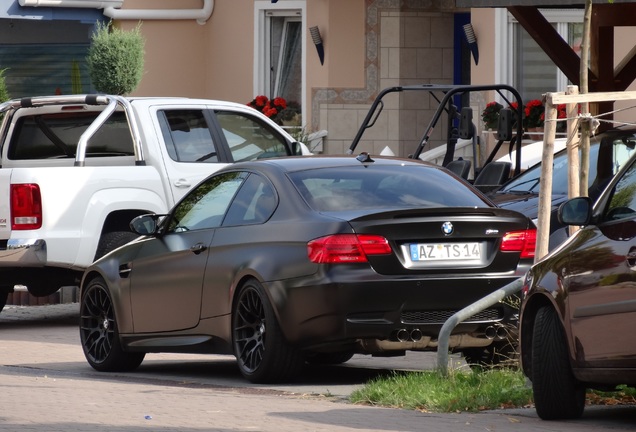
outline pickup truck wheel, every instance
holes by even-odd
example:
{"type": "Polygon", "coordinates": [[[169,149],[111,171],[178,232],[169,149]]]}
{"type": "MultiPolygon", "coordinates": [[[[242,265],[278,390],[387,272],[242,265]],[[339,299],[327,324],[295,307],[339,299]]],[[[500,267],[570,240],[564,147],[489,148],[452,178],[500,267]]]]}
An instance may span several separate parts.
{"type": "Polygon", "coordinates": [[[129,371],[138,367],[145,357],[145,353],[131,352],[124,351],[119,335],[119,331],[111,298],[105,282],[101,277],[97,277],[88,284],[80,304],[80,339],[84,354],[89,364],[96,370],[106,372],[129,371]]]}
{"type": "Polygon", "coordinates": [[[579,418],[583,412],[585,404],[585,387],[574,376],[570,365],[567,341],[563,328],[555,310],[549,306],[544,306],[538,310],[535,320],[532,335],[532,347],[531,360],[532,368],[531,377],[535,406],[538,416],[544,420],[567,419],[579,418]]]}
{"type": "Polygon", "coordinates": [[[289,381],[297,376],[304,364],[304,359],[300,351],[289,345],[283,335],[276,318],[273,309],[263,288],[256,280],[250,280],[241,288],[233,308],[232,319],[233,347],[240,371],[248,380],[254,383],[267,383],[289,381]]]}
{"type": "Polygon", "coordinates": [[[100,239],[96,252],[95,259],[96,260],[100,258],[115,249],[139,237],[138,235],[130,231],[114,231],[112,232],[104,233],[100,239]]]}

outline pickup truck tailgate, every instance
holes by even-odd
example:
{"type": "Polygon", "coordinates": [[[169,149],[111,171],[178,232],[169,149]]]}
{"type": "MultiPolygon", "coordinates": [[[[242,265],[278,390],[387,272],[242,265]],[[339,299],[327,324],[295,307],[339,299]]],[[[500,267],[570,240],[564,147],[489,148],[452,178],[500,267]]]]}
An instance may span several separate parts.
{"type": "Polygon", "coordinates": [[[6,240],[10,237],[11,233],[10,208],[10,189],[11,169],[0,169],[0,245],[4,244],[6,248],[6,240]]]}

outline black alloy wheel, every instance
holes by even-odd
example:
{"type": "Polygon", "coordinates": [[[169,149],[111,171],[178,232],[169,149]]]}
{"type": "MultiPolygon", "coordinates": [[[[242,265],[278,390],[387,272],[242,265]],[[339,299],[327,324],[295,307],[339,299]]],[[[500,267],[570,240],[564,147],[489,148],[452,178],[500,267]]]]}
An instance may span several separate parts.
{"type": "Polygon", "coordinates": [[[584,410],[586,391],[585,386],[574,377],[570,364],[567,341],[563,327],[555,310],[549,306],[543,306],[538,311],[535,319],[532,336],[531,369],[531,379],[535,406],[538,416],[544,420],[567,419],[580,418],[584,410]]]}
{"type": "Polygon", "coordinates": [[[234,305],[232,317],[233,348],[241,373],[250,381],[256,383],[267,383],[288,381],[294,378],[299,374],[304,362],[302,353],[287,343],[277,321],[272,307],[263,287],[255,280],[250,280],[240,289],[234,305]]]}
{"type": "Polygon", "coordinates": [[[101,277],[97,277],[88,284],[86,290],[81,299],[80,310],[80,339],[84,354],[89,364],[98,371],[129,371],[138,367],[144,359],[145,353],[132,353],[124,351],[121,344],[112,301],[105,283],[101,277]]]}

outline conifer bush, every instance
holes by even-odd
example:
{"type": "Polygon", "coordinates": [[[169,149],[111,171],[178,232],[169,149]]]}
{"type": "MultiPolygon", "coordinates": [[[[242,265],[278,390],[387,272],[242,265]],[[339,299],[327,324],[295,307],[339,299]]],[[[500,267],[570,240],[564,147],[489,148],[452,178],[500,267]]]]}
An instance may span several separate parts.
{"type": "Polygon", "coordinates": [[[86,59],[91,80],[96,90],[101,93],[123,95],[131,93],[139,84],[143,75],[144,59],[144,46],[145,42],[140,30],[140,25],[130,31],[126,31],[108,24],[98,23],[92,37],[92,43],[86,59]]]}

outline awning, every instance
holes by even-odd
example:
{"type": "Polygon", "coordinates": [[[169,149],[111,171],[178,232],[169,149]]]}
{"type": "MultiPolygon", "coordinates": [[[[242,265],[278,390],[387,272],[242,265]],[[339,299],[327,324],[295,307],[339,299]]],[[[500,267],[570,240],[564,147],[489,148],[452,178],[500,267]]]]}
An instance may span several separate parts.
{"type": "Polygon", "coordinates": [[[20,6],[18,0],[0,0],[0,19],[17,19],[40,20],[62,20],[79,21],[85,23],[94,23],[97,21],[103,21],[105,18],[101,9],[81,8],[61,8],[39,7],[24,7],[20,6]]]}

